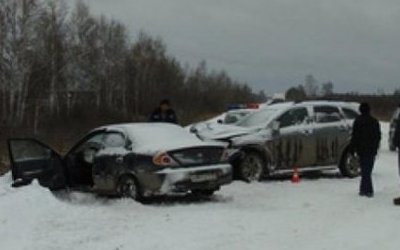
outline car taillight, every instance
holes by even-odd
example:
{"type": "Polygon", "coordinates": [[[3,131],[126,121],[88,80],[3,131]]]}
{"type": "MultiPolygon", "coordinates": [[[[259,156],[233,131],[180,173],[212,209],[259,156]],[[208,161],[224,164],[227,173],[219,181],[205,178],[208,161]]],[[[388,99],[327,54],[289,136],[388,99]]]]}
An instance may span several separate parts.
{"type": "Polygon", "coordinates": [[[171,166],[176,166],[178,165],[174,159],[170,157],[167,153],[163,152],[158,154],[153,157],[153,163],[158,166],[166,167],[171,166]]]}

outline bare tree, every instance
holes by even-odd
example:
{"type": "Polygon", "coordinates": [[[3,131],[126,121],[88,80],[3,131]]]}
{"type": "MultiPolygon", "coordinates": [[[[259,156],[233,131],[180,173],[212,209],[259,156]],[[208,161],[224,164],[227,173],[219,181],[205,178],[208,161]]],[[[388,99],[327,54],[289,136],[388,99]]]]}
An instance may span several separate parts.
{"type": "Polygon", "coordinates": [[[330,82],[327,82],[323,84],[322,85],[321,89],[321,93],[323,96],[327,96],[333,94],[334,86],[333,82],[329,81],[330,82]]]}
{"type": "Polygon", "coordinates": [[[305,79],[304,88],[305,92],[308,97],[313,97],[317,96],[318,90],[319,89],[317,80],[315,78],[313,75],[310,74],[305,77],[305,79]]]}
{"type": "Polygon", "coordinates": [[[8,100],[8,104],[4,102],[4,117],[6,117],[9,123],[21,124],[24,117],[28,91],[28,85],[30,77],[32,61],[35,56],[35,44],[37,36],[35,31],[36,23],[41,11],[39,4],[36,0],[16,0],[14,1],[2,3],[3,15],[3,31],[5,34],[2,47],[2,55],[3,61],[2,65],[4,88],[7,90],[3,98],[8,100]]]}
{"type": "Polygon", "coordinates": [[[43,57],[43,61],[46,66],[49,79],[49,103],[50,113],[58,115],[60,114],[61,104],[59,98],[65,98],[66,89],[65,76],[66,65],[65,54],[66,45],[65,44],[65,39],[67,35],[66,22],[66,4],[62,1],[49,1],[45,6],[43,15],[41,17],[39,26],[40,40],[39,44],[40,44],[43,57]]]}
{"type": "Polygon", "coordinates": [[[264,93],[255,94],[247,84],[233,80],[223,71],[209,70],[203,61],[195,68],[182,67],[178,60],[167,53],[166,47],[161,38],[155,38],[141,31],[135,40],[129,38],[125,26],[115,20],[93,16],[82,0],[77,2],[70,14],[63,0],[0,0],[0,119],[6,119],[10,127],[32,128],[34,132],[44,131],[41,126],[56,124],[75,123],[82,127],[106,122],[125,121],[135,118],[144,120],[160,99],[169,98],[176,104],[176,108],[185,121],[192,120],[196,117],[223,111],[228,103],[243,103],[257,101],[264,93]]]}
{"type": "Polygon", "coordinates": [[[299,87],[292,87],[287,90],[285,95],[287,100],[294,101],[301,101],[305,99],[306,99],[307,96],[303,86],[301,85],[297,86],[299,87]]]}

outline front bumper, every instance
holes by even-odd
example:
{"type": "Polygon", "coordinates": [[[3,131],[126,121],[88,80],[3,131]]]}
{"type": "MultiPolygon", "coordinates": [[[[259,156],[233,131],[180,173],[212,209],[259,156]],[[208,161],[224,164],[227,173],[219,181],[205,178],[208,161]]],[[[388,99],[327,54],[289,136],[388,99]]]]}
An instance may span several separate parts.
{"type": "Polygon", "coordinates": [[[220,186],[228,184],[232,182],[232,168],[230,164],[217,164],[219,165],[203,166],[191,167],[175,169],[170,168],[161,170],[153,173],[160,182],[158,186],[144,190],[143,195],[145,196],[174,194],[181,193],[185,193],[191,190],[218,190],[220,186]]]}

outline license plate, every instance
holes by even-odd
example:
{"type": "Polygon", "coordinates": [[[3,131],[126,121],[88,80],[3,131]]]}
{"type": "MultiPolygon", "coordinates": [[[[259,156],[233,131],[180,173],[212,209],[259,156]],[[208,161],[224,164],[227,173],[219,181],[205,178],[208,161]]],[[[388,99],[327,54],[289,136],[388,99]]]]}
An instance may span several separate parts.
{"type": "Polygon", "coordinates": [[[216,174],[203,174],[199,175],[192,175],[191,177],[191,181],[194,182],[200,182],[213,181],[217,179],[217,178],[216,174]]]}

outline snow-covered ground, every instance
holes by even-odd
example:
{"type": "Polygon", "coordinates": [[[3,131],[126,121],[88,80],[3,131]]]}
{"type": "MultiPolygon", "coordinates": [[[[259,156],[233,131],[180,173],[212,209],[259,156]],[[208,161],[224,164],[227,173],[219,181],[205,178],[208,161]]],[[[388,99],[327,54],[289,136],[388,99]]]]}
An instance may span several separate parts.
{"type": "Polygon", "coordinates": [[[194,200],[190,198],[177,198],[166,201],[160,200],[144,205],[128,200],[100,198],[90,194],[76,193],[55,196],[50,192],[36,184],[18,189],[9,188],[10,175],[0,177],[0,249],[8,250],[19,249],[75,249],[118,250],[129,249],[169,249],[289,249],[305,249],[309,250],[336,249],[400,249],[400,207],[392,206],[392,199],[400,194],[400,179],[398,174],[396,153],[387,150],[387,137],[388,125],[383,123],[384,138],[374,174],[376,197],[371,199],[357,197],[359,179],[343,179],[334,174],[326,174],[319,178],[303,178],[300,184],[291,184],[290,179],[270,180],[256,184],[248,184],[237,182],[225,187],[210,200],[194,200]]]}

